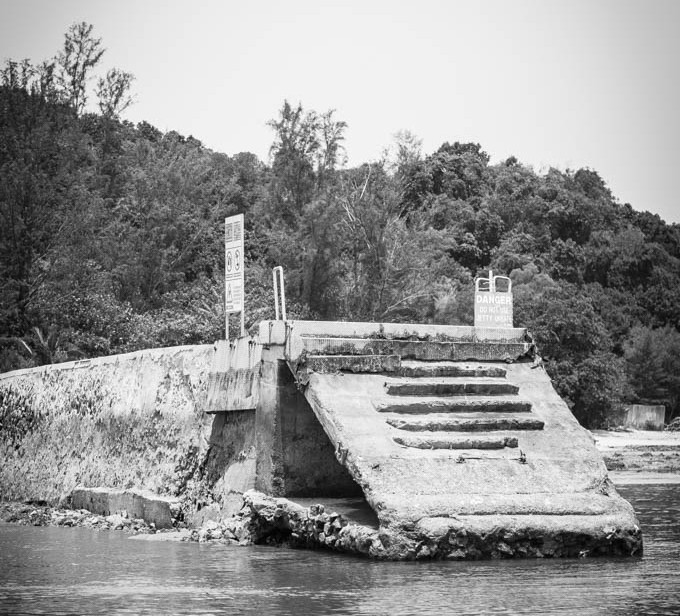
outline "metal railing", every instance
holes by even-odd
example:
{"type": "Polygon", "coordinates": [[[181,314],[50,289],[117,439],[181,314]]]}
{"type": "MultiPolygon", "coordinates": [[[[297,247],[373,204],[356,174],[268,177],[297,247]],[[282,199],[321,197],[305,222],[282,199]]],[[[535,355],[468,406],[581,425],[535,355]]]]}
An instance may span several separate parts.
{"type": "Polygon", "coordinates": [[[279,296],[280,294],[281,306],[281,315],[283,320],[286,321],[286,309],[285,292],[283,268],[282,266],[278,266],[272,269],[273,275],[273,280],[275,304],[275,320],[280,320],[279,301],[279,296]]]}
{"type": "Polygon", "coordinates": [[[511,293],[512,289],[512,282],[510,278],[506,276],[493,276],[493,271],[489,269],[489,278],[475,278],[475,292],[485,291],[492,292],[496,292],[496,280],[502,280],[507,282],[507,288],[504,292],[511,293]]]}

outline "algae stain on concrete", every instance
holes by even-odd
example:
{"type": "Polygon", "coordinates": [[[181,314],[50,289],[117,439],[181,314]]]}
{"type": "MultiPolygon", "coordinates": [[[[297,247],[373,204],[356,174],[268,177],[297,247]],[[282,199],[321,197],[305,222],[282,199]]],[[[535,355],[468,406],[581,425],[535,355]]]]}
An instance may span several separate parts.
{"type": "Polygon", "coordinates": [[[187,460],[200,459],[207,451],[211,419],[204,414],[200,402],[205,394],[208,370],[212,356],[212,345],[147,351],[109,358],[57,365],[5,374],[0,379],[1,416],[0,437],[3,446],[0,479],[3,499],[58,501],[79,485],[146,489],[161,494],[175,494],[187,485],[187,460]]]}

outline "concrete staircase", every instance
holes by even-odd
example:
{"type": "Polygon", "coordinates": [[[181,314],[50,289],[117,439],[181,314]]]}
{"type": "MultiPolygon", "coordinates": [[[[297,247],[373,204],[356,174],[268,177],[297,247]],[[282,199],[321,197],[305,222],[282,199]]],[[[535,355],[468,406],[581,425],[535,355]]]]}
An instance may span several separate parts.
{"type": "MultiPolygon", "coordinates": [[[[390,352],[386,355],[364,354],[365,350],[376,351],[376,346],[372,340],[344,338],[339,342],[330,338],[320,339],[306,337],[303,343],[305,356],[302,372],[385,374],[389,377],[384,384],[384,395],[372,401],[374,409],[380,413],[387,425],[399,430],[391,436],[398,445],[420,449],[493,450],[518,447],[518,436],[509,432],[544,429],[544,422],[531,413],[531,403],[518,396],[518,387],[507,380],[507,369],[498,366],[444,361],[440,358],[458,355],[459,351],[451,350],[459,341],[437,342],[435,347],[417,348],[419,352],[412,352],[414,341],[380,341],[380,347],[390,352]],[[437,356],[436,361],[404,360],[393,351],[405,349],[411,355],[437,356]],[[341,350],[343,354],[314,354],[320,350],[341,350]],[[345,353],[351,348],[356,352],[352,355],[345,353]]],[[[500,352],[507,359],[507,348],[500,352]]]]}
{"type": "Polygon", "coordinates": [[[578,425],[565,403],[557,396],[544,369],[532,365],[533,344],[524,329],[487,330],[458,327],[355,323],[276,322],[261,325],[260,339],[269,351],[282,344],[285,360],[333,448],[337,459],[360,487],[379,519],[384,553],[390,558],[473,558],[498,555],[564,556],[582,553],[628,554],[642,551],[640,533],[631,506],[617,495],[590,435],[578,425]]]}
{"type": "Polygon", "coordinates": [[[506,370],[497,367],[447,364],[428,365],[422,362],[412,362],[396,372],[401,377],[385,382],[385,389],[389,400],[376,403],[376,410],[382,413],[388,425],[407,433],[393,435],[394,442],[404,446],[425,449],[495,450],[518,447],[518,437],[507,432],[523,430],[542,430],[545,423],[531,414],[531,403],[518,397],[518,387],[507,381],[506,370]]]}

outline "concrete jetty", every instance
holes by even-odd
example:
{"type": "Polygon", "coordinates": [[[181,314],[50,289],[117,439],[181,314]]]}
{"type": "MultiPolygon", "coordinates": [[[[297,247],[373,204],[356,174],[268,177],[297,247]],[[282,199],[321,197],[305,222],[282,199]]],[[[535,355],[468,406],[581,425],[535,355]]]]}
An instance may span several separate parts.
{"type": "Polygon", "coordinates": [[[532,337],[523,329],[279,320],[262,322],[246,336],[212,345],[159,349],[0,374],[0,495],[2,499],[71,503],[113,513],[121,510],[147,516],[156,494],[165,525],[186,524],[197,529],[209,523],[217,535],[243,543],[286,543],[302,547],[323,547],[387,560],[618,555],[640,555],[643,539],[631,506],[617,494],[589,432],[580,427],[536,358],[532,337]]]}
{"type": "Polygon", "coordinates": [[[525,329],[362,323],[328,323],[297,321],[262,322],[254,336],[221,345],[212,369],[208,411],[225,415],[255,407],[256,447],[255,489],[273,497],[353,497],[361,493],[378,517],[379,530],[370,555],[388,559],[565,556],[642,553],[641,533],[631,506],[617,494],[591,437],[578,423],[554,390],[545,371],[533,362],[535,349],[525,329]]]}

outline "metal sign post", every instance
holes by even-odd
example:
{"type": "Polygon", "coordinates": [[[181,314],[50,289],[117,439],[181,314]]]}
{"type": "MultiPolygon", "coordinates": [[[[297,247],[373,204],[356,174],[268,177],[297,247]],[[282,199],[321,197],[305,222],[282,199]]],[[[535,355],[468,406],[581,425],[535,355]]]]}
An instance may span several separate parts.
{"type": "Polygon", "coordinates": [[[244,307],[245,303],[244,282],[244,215],[240,214],[225,219],[225,331],[226,339],[229,340],[229,314],[239,312],[241,313],[241,336],[245,336],[245,328],[244,307]]]}
{"type": "Polygon", "coordinates": [[[273,279],[275,303],[275,317],[278,322],[279,318],[279,294],[281,301],[281,314],[284,321],[286,321],[286,307],[283,267],[278,266],[273,269],[273,279]],[[278,281],[280,278],[280,290],[278,281]]]}

